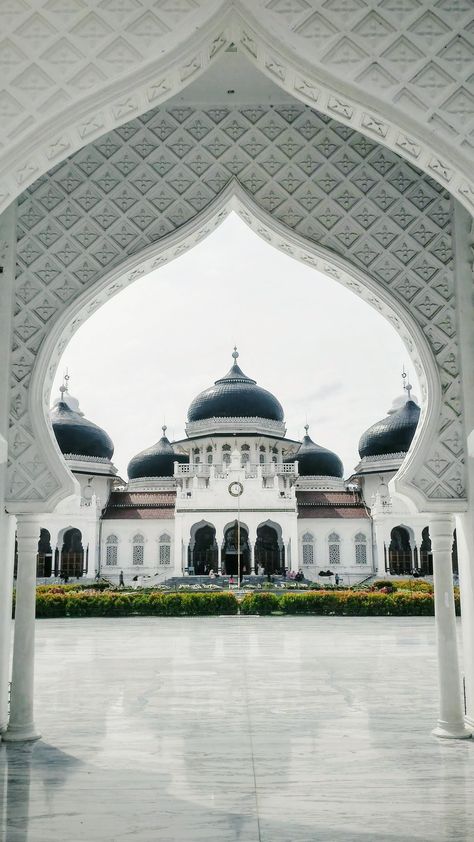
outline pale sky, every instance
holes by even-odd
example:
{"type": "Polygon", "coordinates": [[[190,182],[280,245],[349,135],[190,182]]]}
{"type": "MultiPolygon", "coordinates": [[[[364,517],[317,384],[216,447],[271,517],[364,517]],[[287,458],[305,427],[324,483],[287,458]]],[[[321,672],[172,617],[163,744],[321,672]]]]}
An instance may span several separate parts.
{"type": "Polygon", "coordinates": [[[70,376],[70,392],[78,399],[85,416],[106,429],[115,444],[114,462],[124,479],[130,458],[160,439],[162,423],[167,422],[169,440],[183,438],[187,409],[194,396],[229,371],[234,342],[239,347],[239,364],[245,373],[276,395],[284,408],[288,437],[301,439],[307,419],[312,440],[335,451],[343,461],[346,478],[358,462],[357,442],[365,429],[387,413],[394,398],[402,393],[401,369],[405,363],[416,395],[420,389],[406,349],[391,325],[376,311],[332,279],[277,251],[256,235],[233,213],[216,231],[186,254],[135,282],[89,318],[72,339],[61,359],[51,397],[55,399],[66,366],[70,376]]]}

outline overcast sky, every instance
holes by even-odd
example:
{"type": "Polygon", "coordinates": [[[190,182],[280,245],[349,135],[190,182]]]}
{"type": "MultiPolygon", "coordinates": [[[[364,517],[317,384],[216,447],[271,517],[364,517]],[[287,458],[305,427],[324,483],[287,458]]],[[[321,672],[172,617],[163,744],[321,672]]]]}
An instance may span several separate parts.
{"type": "Polygon", "coordinates": [[[183,438],[187,409],[194,396],[229,371],[234,342],[238,345],[240,365],[244,372],[276,395],[284,408],[288,437],[300,439],[307,418],[313,440],[337,452],[344,464],[345,476],[349,476],[358,460],[357,445],[362,431],[385,415],[395,397],[402,393],[401,368],[405,363],[418,396],[419,388],[409,356],[398,334],[378,313],[337,282],[279,252],[255,235],[234,213],[202,243],[169,264],[135,282],[100,309],[78,330],[61,358],[51,398],[55,399],[66,366],[70,371],[70,393],[77,397],[86,417],[105,428],[115,443],[114,463],[124,478],[130,457],[153,444],[161,435],[161,425],[166,421],[169,439],[183,438]]]}

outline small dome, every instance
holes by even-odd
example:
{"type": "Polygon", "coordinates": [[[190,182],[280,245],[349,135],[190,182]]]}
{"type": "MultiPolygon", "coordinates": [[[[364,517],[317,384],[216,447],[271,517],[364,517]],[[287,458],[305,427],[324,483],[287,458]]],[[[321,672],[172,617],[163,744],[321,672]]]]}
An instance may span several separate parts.
{"type": "Polygon", "coordinates": [[[72,408],[66,400],[58,400],[50,413],[50,418],[55,436],[62,453],[86,457],[95,457],[111,459],[114,452],[114,446],[112,440],[104,430],[84,417],[80,411],[76,399],[70,399],[73,406],[78,408],[72,408]]]}
{"type": "Polygon", "coordinates": [[[387,416],[370,427],[362,436],[359,442],[359,451],[360,457],[377,456],[407,452],[415,434],[420,414],[420,408],[413,400],[409,399],[399,409],[390,412],[387,416]]]}
{"type": "Polygon", "coordinates": [[[343,478],[343,464],[339,457],[333,452],[316,444],[312,440],[308,434],[308,425],[305,426],[306,434],[303,439],[302,444],[295,455],[284,460],[286,462],[293,462],[298,461],[298,471],[300,476],[325,476],[343,478]]]}
{"type": "Polygon", "coordinates": [[[233,353],[234,363],[229,372],[212,386],[200,393],[192,402],[188,411],[188,421],[192,422],[212,418],[261,418],[281,422],[284,418],[283,408],[277,399],[268,391],[258,386],[254,380],[245,375],[237,364],[238,353],[235,348],[233,353]]]}
{"type": "Polygon", "coordinates": [[[153,477],[172,477],[174,473],[174,462],[187,462],[189,458],[185,455],[176,453],[165,434],[167,426],[163,426],[163,435],[157,443],[133,457],[128,466],[127,470],[129,479],[133,479],[153,477]]]}

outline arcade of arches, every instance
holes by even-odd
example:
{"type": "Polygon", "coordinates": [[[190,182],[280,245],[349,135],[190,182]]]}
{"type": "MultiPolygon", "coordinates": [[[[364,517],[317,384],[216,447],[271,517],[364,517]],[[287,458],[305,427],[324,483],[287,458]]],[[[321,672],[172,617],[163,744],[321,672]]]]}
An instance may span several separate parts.
{"type": "MultiPolygon", "coordinates": [[[[364,0],[351,4],[324,3],[325,38],[320,38],[310,4],[259,3],[254,15],[244,2],[193,4],[194,13],[179,12],[161,28],[166,45],[146,31],[147,52],[135,32],[106,21],[112,42],[105,53],[94,53],[91,90],[79,82],[73,91],[49,45],[41,46],[41,31],[70,39],[70,56],[84,54],[73,42],[85,23],[55,19],[35,27],[44,68],[30,70],[41,83],[32,100],[43,96],[55,113],[39,107],[33,116],[25,104],[25,73],[13,74],[5,108],[4,180],[0,186],[3,213],[0,218],[0,545],[6,549],[0,572],[0,728],[6,729],[15,525],[17,529],[18,569],[10,719],[4,740],[23,740],[37,737],[33,714],[34,595],[37,567],[78,574],[88,566],[83,530],[69,529],[54,548],[42,517],[79,490],[46,422],[46,404],[58,359],[81,321],[127,284],[204,238],[232,206],[251,227],[276,247],[337,279],[378,309],[398,329],[410,352],[422,386],[420,427],[406,459],[404,452],[390,475],[390,494],[376,484],[372,509],[376,544],[386,549],[387,567],[412,563],[416,544],[420,564],[434,570],[440,698],[437,735],[464,738],[474,726],[474,319],[472,296],[472,99],[472,3],[436,3],[430,13],[416,1],[400,22],[399,5],[364,0]],[[464,717],[456,639],[452,575],[454,526],[461,588],[466,713],[464,717]],[[387,536],[383,518],[399,499],[418,521],[417,541],[396,522],[387,536]],[[129,37],[132,67],[118,59],[129,37]],[[206,5],[217,13],[209,32],[206,5]]],[[[234,566],[236,536],[231,526],[217,549],[210,524],[194,534],[193,565],[212,565],[223,552],[225,565],[234,566]]],[[[267,568],[282,569],[285,548],[267,525],[256,536],[240,534],[242,550],[267,568]]],[[[25,28],[11,14],[6,22],[23,47],[18,56],[31,55],[25,28]]],[[[368,485],[379,472],[379,462],[369,455],[359,471],[368,485]]],[[[43,4],[41,15],[62,15],[61,4],[43,4]]],[[[281,469],[282,494],[288,494],[285,469],[281,469]]],[[[339,541],[331,540],[332,558],[337,558],[339,541]]],[[[137,559],[146,545],[137,540],[137,559]]],[[[353,549],[363,555],[362,540],[353,549]]]]}

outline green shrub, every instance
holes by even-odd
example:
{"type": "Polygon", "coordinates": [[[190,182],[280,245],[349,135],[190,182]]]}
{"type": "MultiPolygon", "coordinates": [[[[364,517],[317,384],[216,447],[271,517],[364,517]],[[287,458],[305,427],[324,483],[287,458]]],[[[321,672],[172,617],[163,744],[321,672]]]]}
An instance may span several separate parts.
{"type": "Polygon", "coordinates": [[[273,593],[255,592],[246,594],[240,602],[240,610],[242,614],[248,614],[269,615],[274,612],[281,610],[280,606],[282,598],[273,593]]]}
{"type": "Polygon", "coordinates": [[[63,617],[66,616],[66,595],[63,593],[38,593],[36,599],[36,617],[41,618],[63,617]]]}

